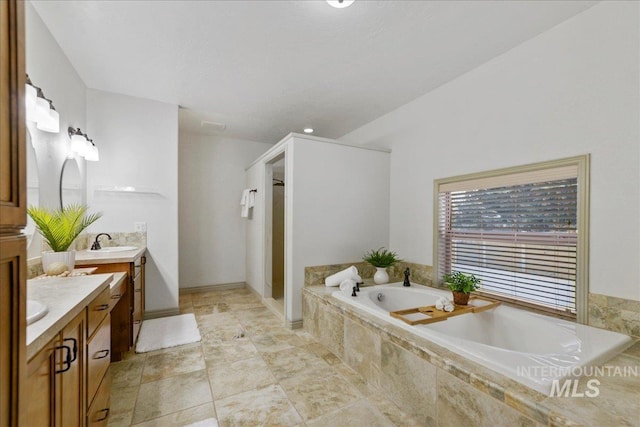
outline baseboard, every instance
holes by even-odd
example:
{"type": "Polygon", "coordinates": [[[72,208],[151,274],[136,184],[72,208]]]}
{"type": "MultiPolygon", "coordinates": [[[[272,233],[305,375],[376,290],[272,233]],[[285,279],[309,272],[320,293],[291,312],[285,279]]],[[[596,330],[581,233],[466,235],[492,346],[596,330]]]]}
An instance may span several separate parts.
{"type": "Polygon", "coordinates": [[[158,310],[150,311],[146,311],[144,315],[144,320],[148,320],[152,319],[172,316],[181,314],[179,308],[175,308],[173,309],[158,310]]]}
{"type": "Polygon", "coordinates": [[[179,289],[179,293],[183,294],[194,293],[198,293],[210,291],[215,291],[236,289],[248,287],[245,282],[235,282],[233,283],[219,284],[202,286],[194,287],[185,287],[179,289]]]}
{"type": "Polygon", "coordinates": [[[293,330],[297,329],[301,329],[303,326],[303,320],[289,321],[288,319],[286,322],[286,327],[293,330]]]}
{"type": "Polygon", "coordinates": [[[283,314],[284,307],[280,306],[273,298],[262,298],[261,300],[262,304],[266,307],[284,323],[284,312],[283,314]]]}

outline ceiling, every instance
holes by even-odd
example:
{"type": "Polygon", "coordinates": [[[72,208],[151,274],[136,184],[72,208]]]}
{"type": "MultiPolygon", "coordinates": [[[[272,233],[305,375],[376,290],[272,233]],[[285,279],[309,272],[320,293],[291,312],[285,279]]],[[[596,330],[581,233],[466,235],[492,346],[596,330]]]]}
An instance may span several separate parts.
{"type": "Polygon", "coordinates": [[[229,137],[274,143],[290,132],[301,132],[304,127],[313,127],[317,136],[337,138],[465,73],[479,65],[592,6],[595,2],[565,1],[356,1],[350,8],[334,9],[324,1],[102,1],[33,1],[37,11],[88,87],[181,105],[180,129],[204,133],[222,133],[229,137]],[[225,130],[199,126],[202,120],[225,124],[225,130]]]}

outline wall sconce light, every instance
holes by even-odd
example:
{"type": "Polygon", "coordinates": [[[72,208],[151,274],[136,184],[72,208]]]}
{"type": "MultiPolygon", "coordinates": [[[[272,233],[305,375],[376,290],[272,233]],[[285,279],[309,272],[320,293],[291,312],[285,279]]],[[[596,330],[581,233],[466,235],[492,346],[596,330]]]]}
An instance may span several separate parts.
{"type": "Polygon", "coordinates": [[[99,161],[99,152],[96,146],[91,139],[78,128],[76,129],[69,127],[68,132],[71,142],[71,151],[74,152],[83,157],[88,161],[99,161]]]}
{"type": "Polygon", "coordinates": [[[41,88],[35,86],[27,74],[26,81],[26,96],[25,103],[27,120],[36,122],[38,129],[48,132],[55,133],[59,133],[59,114],[56,110],[51,100],[46,98],[41,88]]]}

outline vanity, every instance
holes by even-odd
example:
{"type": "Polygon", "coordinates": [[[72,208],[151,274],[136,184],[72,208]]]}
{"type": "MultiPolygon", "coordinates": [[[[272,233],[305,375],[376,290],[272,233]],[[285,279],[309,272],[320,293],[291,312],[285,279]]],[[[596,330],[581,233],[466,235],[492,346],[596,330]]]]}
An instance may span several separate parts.
{"type": "Polygon", "coordinates": [[[48,312],[44,317],[28,326],[26,331],[27,361],[25,395],[29,402],[26,407],[25,426],[107,426],[110,409],[110,381],[109,369],[111,348],[111,331],[110,296],[112,289],[119,286],[124,280],[124,274],[101,274],[61,278],[56,277],[33,279],[28,282],[27,299],[39,301],[47,306],[48,312]]]}
{"type": "Polygon", "coordinates": [[[111,288],[109,298],[111,314],[111,362],[121,361],[125,353],[135,346],[144,315],[145,305],[145,279],[146,247],[123,251],[104,252],[96,251],[76,251],[76,267],[96,267],[95,274],[108,273],[120,273],[126,276],[120,285],[111,288]]]}

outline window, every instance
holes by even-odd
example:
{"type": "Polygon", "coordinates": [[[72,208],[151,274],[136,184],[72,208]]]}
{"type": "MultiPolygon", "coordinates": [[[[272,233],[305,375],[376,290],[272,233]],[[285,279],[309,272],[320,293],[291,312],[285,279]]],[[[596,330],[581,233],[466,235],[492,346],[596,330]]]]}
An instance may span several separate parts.
{"type": "Polygon", "coordinates": [[[569,159],[439,180],[435,182],[436,201],[434,266],[439,282],[444,274],[459,271],[474,274],[482,280],[481,292],[488,296],[548,311],[583,322],[586,321],[587,274],[588,188],[588,173],[589,155],[569,159]]]}

